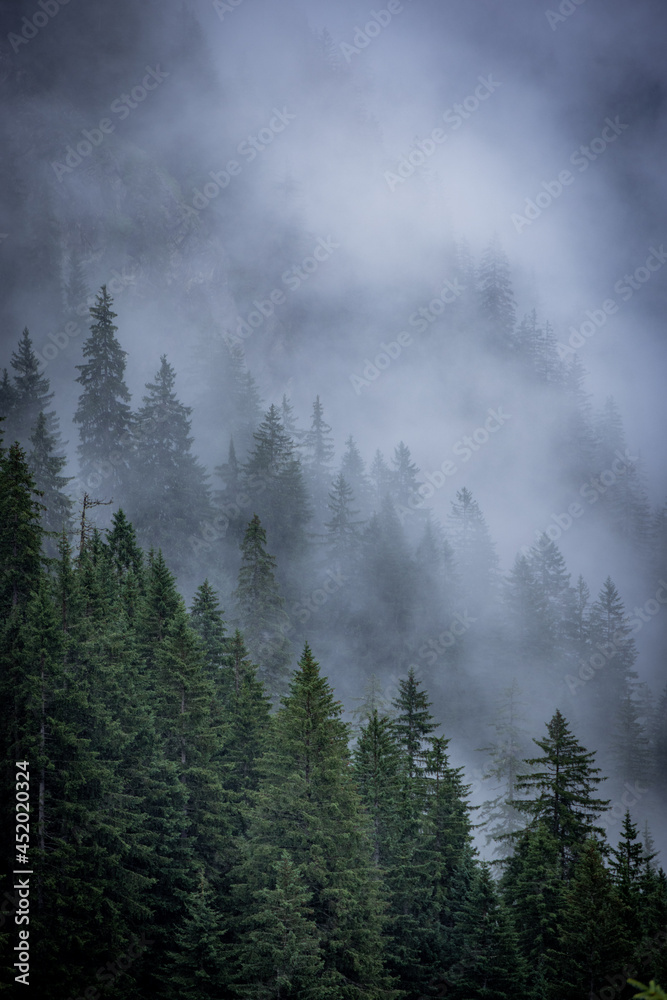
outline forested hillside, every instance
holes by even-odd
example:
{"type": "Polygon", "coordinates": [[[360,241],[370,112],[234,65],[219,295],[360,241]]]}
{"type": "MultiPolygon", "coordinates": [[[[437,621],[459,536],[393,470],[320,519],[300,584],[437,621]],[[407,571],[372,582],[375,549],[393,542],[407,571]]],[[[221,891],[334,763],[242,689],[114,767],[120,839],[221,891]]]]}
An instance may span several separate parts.
{"type": "Polygon", "coordinates": [[[0,708],[3,885],[0,891],[1,996],[33,995],[46,1000],[429,1000],[630,1000],[642,982],[667,984],[667,457],[665,453],[665,129],[664,14],[660,0],[564,0],[546,11],[529,0],[391,0],[369,11],[360,0],[40,0],[33,6],[0,0],[0,708]]]}

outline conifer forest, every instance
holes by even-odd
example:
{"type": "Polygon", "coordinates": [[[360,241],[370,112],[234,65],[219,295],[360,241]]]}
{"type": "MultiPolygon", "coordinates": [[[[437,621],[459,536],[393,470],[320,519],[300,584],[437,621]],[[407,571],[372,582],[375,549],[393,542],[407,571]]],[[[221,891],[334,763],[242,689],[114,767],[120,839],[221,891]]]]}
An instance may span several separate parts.
{"type": "Polygon", "coordinates": [[[667,1000],[667,617],[666,290],[667,14],[659,0],[512,0],[339,0],[1,0],[0,8],[0,684],[1,790],[0,999],[94,1000],[667,1000]]]}

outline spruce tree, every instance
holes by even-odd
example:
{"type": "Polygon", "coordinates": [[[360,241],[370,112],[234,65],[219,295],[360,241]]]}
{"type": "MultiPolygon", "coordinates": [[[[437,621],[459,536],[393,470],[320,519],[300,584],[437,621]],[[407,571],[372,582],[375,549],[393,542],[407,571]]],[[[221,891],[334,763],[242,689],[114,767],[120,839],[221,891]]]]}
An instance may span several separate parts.
{"type": "Polygon", "coordinates": [[[30,439],[32,447],[28,457],[28,463],[35,478],[36,484],[42,495],[42,502],[45,508],[42,519],[44,530],[51,532],[59,532],[70,529],[73,503],[72,499],[64,492],[72,477],[61,476],[61,472],[67,463],[67,459],[55,453],[57,448],[57,435],[49,433],[46,415],[41,411],[30,439]]]}
{"type": "Polygon", "coordinates": [[[314,401],[311,428],[304,436],[304,469],[313,499],[316,513],[320,522],[325,514],[327,492],[333,476],[332,464],[334,453],[333,439],[331,435],[331,427],[324,421],[322,404],[318,395],[314,401]]]}
{"type": "Polygon", "coordinates": [[[630,955],[629,943],[625,937],[620,916],[620,898],[614,887],[611,877],[603,862],[599,844],[593,840],[587,840],[582,847],[574,869],[571,882],[565,893],[565,902],[561,926],[561,941],[563,956],[558,983],[553,986],[553,995],[564,1000],[578,1000],[583,996],[597,995],[607,984],[606,976],[613,970],[624,966],[630,955]]]}
{"type": "Polygon", "coordinates": [[[334,557],[349,566],[355,553],[359,550],[360,540],[360,527],[362,522],[356,519],[360,512],[351,508],[354,502],[353,491],[340,472],[333,482],[329,497],[328,508],[330,520],[325,523],[327,544],[334,557]]]}
{"type": "Polygon", "coordinates": [[[493,724],[496,736],[495,742],[481,749],[490,755],[490,760],[484,771],[484,779],[493,783],[493,788],[497,793],[493,799],[485,801],[481,807],[481,815],[487,844],[494,841],[494,854],[505,860],[512,852],[513,843],[517,834],[525,825],[525,817],[517,807],[517,782],[526,772],[524,761],[528,742],[526,732],[520,724],[523,720],[518,685],[515,678],[511,686],[502,692],[502,699],[499,703],[496,720],[493,724]]]}
{"type": "Polygon", "coordinates": [[[23,332],[16,352],[12,354],[11,364],[14,372],[12,401],[13,405],[9,415],[11,437],[17,439],[27,448],[30,436],[36,428],[40,412],[45,414],[48,432],[57,436],[57,424],[54,412],[48,409],[54,395],[50,390],[50,380],[40,372],[40,364],[34,351],[27,327],[23,332]]]}
{"type": "Polygon", "coordinates": [[[354,496],[361,509],[361,513],[365,516],[370,513],[371,491],[370,482],[365,470],[365,464],[354,439],[351,434],[345,442],[345,451],[341,460],[340,473],[351,488],[354,496]]]}
{"type": "Polygon", "coordinates": [[[514,331],[516,320],[516,311],[509,262],[496,233],[482,255],[478,273],[478,290],[481,316],[484,323],[487,340],[501,351],[508,352],[514,349],[514,331]]]}
{"type": "Polygon", "coordinates": [[[400,507],[410,509],[418,497],[418,487],[417,478],[419,471],[411,456],[410,449],[401,441],[395,449],[392,462],[394,466],[393,475],[393,489],[395,501],[400,507]]]}
{"type": "Polygon", "coordinates": [[[518,936],[511,920],[509,910],[499,895],[488,866],[483,863],[475,872],[468,892],[463,902],[455,932],[455,940],[459,941],[458,962],[460,970],[454,981],[452,996],[459,998],[477,997],[481,1000],[504,1000],[525,995],[526,970],[519,951],[518,936]]]}
{"type": "Polygon", "coordinates": [[[266,534],[258,516],[254,515],[248,526],[241,546],[242,560],[236,589],[233,595],[236,601],[238,615],[251,656],[259,665],[259,675],[271,695],[276,696],[284,691],[290,657],[290,643],[285,633],[289,623],[275,577],[275,558],[266,551],[266,534]]]}
{"type": "Polygon", "coordinates": [[[226,637],[226,628],[217,593],[206,579],[203,584],[197,589],[190,611],[190,625],[199,637],[204,647],[209,673],[214,676],[222,670],[227,670],[227,653],[228,641],[226,637]]]}
{"type": "MultiPolygon", "coordinates": [[[[310,962],[308,986],[313,996],[351,998],[381,998],[389,984],[383,970],[382,907],[379,881],[373,865],[370,833],[349,767],[348,728],[341,720],[341,708],[307,644],[281,709],[273,717],[247,853],[235,875],[236,901],[241,917],[239,993],[275,987],[276,957],[283,969],[291,951],[275,947],[279,912],[290,915],[294,944],[302,956],[307,943],[316,935],[323,967],[320,973],[310,962]],[[257,933],[263,926],[273,954],[257,972],[253,954],[259,938],[248,941],[245,930],[249,923],[257,933]],[[283,895],[277,894],[276,867],[286,854],[298,875],[286,880],[283,895]]],[[[275,992],[254,993],[261,996],[276,996],[275,992]]],[[[295,995],[309,996],[307,988],[295,995]]]]}
{"type": "Polygon", "coordinates": [[[470,490],[464,488],[456,493],[456,500],[452,502],[448,533],[453,547],[461,582],[462,603],[472,611],[488,606],[492,598],[497,580],[498,558],[483,513],[470,490]]]}
{"type": "Polygon", "coordinates": [[[117,315],[112,310],[112,299],[103,285],[94,305],[90,310],[93,321],[90,336],[82,346],[86,364],[76,366],[80,373],[76,380],[83,387],[73,421],[80,427],[80,442],[78,450],[82,476],[91,488],[103,488],[107,493],[122,492],[127,482],[133,420],[129,404],[131,397],[124,380],[127,352],[122,350],[116,337],[117,329],[113,322],[117,315]]]}
{"type": "Polygon", "coordinates": [[[293,444],[282,423],[277,407],[272,405],[254,435],[255,446],[243,469],[244,488],[251,497],[255,510],[259,511],[276,552],[292,556],[302,548],[305,542],[305,528],[312,514],[299,457],[295,453],[293,444]]]}
{"type": "Polygon", "coordinates": [[[175,372],[163,354],[154,382],[145,384],[149,393],[143,397],[143,406],[138,412],[132,459],[131,507],[132,521],[143,544],[162,549],[177,568],[186,571],[194,569],[195,561],[189,538],[212,514],[206,471],[191,452],[193,441],[191,434],[190,408],[179,401],[174,390],[175,372]]]}
{"type": "Polygon", "coordinates": [[[558,843],[563,873],[570,874],[575,859],[585,841],[596,834],[601,838],[605,835],[603,829],[595,825],[596,818],[608,808],[608,801],[594,797],[594,790],[606,779],[598,777],[600,769],[594,766],[595,753],[586,751],[573,734],[561,713],[558,709],[547,725],[548,736],[544,739],[532,741],[543,751],[543,756],[525,760],[531,770],[517,779],[516,787],[520,794],[530,796],[517,801],[516,806],[528,815],[531,828],[543,823],[558,843]]]}
{"type": "Polygon", "coordinates": [[[0,522],[2,529],[0,536],[0,611],[5,617],[14,608],[25,603],[33,590],[37,590],[42,570],[42,546],[44,531],[41,521],[44,506],[41,502],[42,493],[38,491],[24,452],[18,444],[13,444],[7,453],[0,457],[0,522]]]}
{"type": "Polygon", "coordinates": [[[500,888],[516,928],[520,953],[530,974],[530,988],[526,991],[531,1000],[543,1000],[551,995],[559,976],[563,957],[560,929],[564,904],[564,884],[558,842],[542,822],[523,831],[517,839],[513,855],[509,858],[500,884],[500,888]]]}

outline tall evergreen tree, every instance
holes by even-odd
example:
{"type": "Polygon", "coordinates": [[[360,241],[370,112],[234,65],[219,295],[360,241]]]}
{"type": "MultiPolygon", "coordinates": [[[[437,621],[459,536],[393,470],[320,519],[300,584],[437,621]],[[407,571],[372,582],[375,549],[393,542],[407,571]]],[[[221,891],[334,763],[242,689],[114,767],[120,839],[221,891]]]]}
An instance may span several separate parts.
{"type": "Polygon", "coordinates": [[[478,275],[479,302],[481,315],[486,327],[486,335],[489,341],[501,350],[506,351],[513,349],[516,318],[515,303],[508,260],[496,233],[482,255],[478,275]]]}
{"type": "Polygon", "coordinates": [[[325,513],[327,495],[333,475],[332,465],[334,454],[333,439],[331,435],[331,427],[324,421],[322,404],[318,395],[313,404],[313,413],[311,427],[304,436],[304,468],[313,498],[316,512],[320,523],[325,513]]]}
{"type": "Polygon", "coordinates": [[[188,540],[201,524],[213,516],[206,471],[192,453],[191,408],[179,402],[174,390],[175,372],[163,354],[160,367],[153,383],[147,383],[148,394],[143,397],[143,406],[138,412],[132,459],[131,506],[132,521],[143,544],[162,549],[177,568],[186,570],[194,569],[194,554],[188,540]]]}
{"type": "Polygon", "coordinates": [[[358,550],[360,543],[360,526],[362,522],[355,519],[360,512],[351,508],[354,501],[352,490],[341,473],[334,479],[329,498],[328,508],[330,520],[324,524],[327,531],[327,544],[336,558],[349,565],[354,554],[358,550]]]}
{"type": "Polygon", "coordinates": [[[243,915],[239,985],[247,995],[275,996],[276,966],[289,969],[292,942],[302,956],[305,949],[312,958],[307,963],[307,980],[286,995],[335,998],[383,998],[388,982],[383,970],[382,907],[379,882],[372,863],[372,846],[367,823],[361,817],[361,806],[349,766],[347,726],[340,720],[341,708],[307,645],[282,707],[274,717],[262,767],[263,772],[247,855],[236,873],[236,899],[243,915]],[[264,927],[271,953],[258,970],[256,964],[257,934],[248,940],[248,923],[256,933],[264,927]],[[270,895],[278,891],[276,868],[286,856],[294,867],[281,895],[270,895]],[[279,947],[276,933],[280,911],[284,913],[294,934],[279,947]],[[308,943],[316,935],[322,966],[313,961],[308,943]]]}
{"type": "Polygon", "coordinates": [[[496,795],[482,804],[481,811],[487,844],[494,840],[494,853],[501,858],[507,858],[512,852],[512,846],[517,834],[525,825],[525,818],[516,805],[518,779],[526,773],[524,761],[527,750],[527,734],[520,724],[522,719],[518,685],[515,678],[511,686],[503,691],[496,720],[493,724],[496,736],[495,742],[481,750],[490,754],[490,760],[484,772],[484,778],[492,782],[496,795]]]}
{"type": "Polygon", "coordinates": [[[244,467],[244,484],[247,493],[251,496],[254,508],[259,511],[276,551],[283,555],[293,555],[303,546],[306,526],[311,516],[311,511],[300,460],[295,454],[293,444],[281,421],[277,407],[272,404],[254,435],[255,447],[244,467]]]}
{"type": "Polygon", "coordinates": [[[102,484],[109,493],[123,489],[127,481],[133,419],[129,404],[131,397],[124,380],[127,352],[122,350],[116,337],[117,329],[113,322],[117,315],[112,310],[112,299],[103,285],[90,312],[93,319],[90,336],[82,346],[86,364],[76,366],[80,373],[76,380],[83,387],[73,421],[80,427],[79,457],[83,478],[92,486],[98,487],[102,484]]]}
{"type": "Polygon", "coordinates": [[[254,515],[247,528],[241,548],[243,556],[234,597],[237,604],[238,614],[252,658],[259,664],[259,675],[270,693],[275,696],[281,694],[284,689],[290,657],[290,644],[285,633],[290,624],[284,609],[284,600],[281,596],[275,578],[275,558],[266,551],[266,534],[258,516],[254,515]]]}
{"type": "Polygon", "coordinates": [[[39,361],[34,351],[27,327],[22,333],[17,350],[12,354],[11,365],[15,372],[13,382],[13,406],[9,413],[9,419],[11,438],[19,440],[26,449],[30,436],[35,430],[41,411],[45,414],[48,432],[57,436],[57,423],[54,412],[48,409],[54,395],[50,390],[50,380],[41,373],[39,361]]]}
{"type": "Polygon", "coordinates": [[[393,460],[393,489],[396,502],[400,507],[407,508],[414,503],[418,495],[418,488],[417,477],[419,470],[411,458],[410,449],[401,441],[395,449],[393,460]]]}
{"type": "Polygon", "coordinates": [[[470,490],[464,488],[456,493],[456,500],[452,502],[448,533],[453,547],[461,580],[461,590],[463,601],[470,609],[488,606],[496,584],[498,560],[484,516],[470,490]]]}
{"type": "Polygon", "coordinates": [[[67,462],[66,458],[57,454],[57,436],[49,432],[47,418],[42,410],[39,415],[30,439],[32,447],[28,457],[28,463],[35,478],[36,484],[42,495],[42,502],[45,508],[42,520],[45,531],[60,532],[71,527],[73,501],[65,491],[72,478],[60,475],[67,462]]]}
{"type": "Polygon", "coordinates": [[[558,843],[563,873],[571,873],[573,863],[584,842],[593,835],[604,836],[602,828],[595,825],[595,819],[608,808],[608,800],[594,798],[594,790],[606,779],[598,777],[600,769],[594,766],[595,753],[586,751],[573,734],[561,713],[557,710],[547,726],[548,735],[545,739],[532,741],[544,752],[542,756],[525,760],[532,770],[518,778],[516,786],[519,793],[536,796],[516,801],[517,808],[528,814],[532,828],[542,822],[558,843]]]}

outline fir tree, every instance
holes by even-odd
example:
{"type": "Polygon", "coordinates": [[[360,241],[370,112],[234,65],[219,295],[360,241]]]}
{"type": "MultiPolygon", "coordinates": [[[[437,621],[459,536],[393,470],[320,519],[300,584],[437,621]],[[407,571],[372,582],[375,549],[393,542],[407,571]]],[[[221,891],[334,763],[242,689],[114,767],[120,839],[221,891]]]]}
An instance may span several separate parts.
{"type": "Polygon", "coordinates": [[[408,671],[407,678],[399,680],[399,693],[393,704],[396,714],[392,724],[395,735],[405,757],[408,777],[411,779],[423,774],[426,764],[427,742],[431,734],[437,728],[429,709],[431,704],[425,691],[421,689],[412,667],[408,671]]]}
{"type": "Polygon", "coordinates": [[[67,463],[67,459],[56,454],[57,436],[49,433],[47,419],[44,413],[40,411],[31,439],[32,448],[28,456],[28,463],[34,476],[37,488],[41,492],[44,509],[42,521],[45,531],[56,532],[70,529],[72,513],[73,501],[64,491],[72,478],[60,475],[67,463]]]}
{"type": "MultiPolygon", "coordinates": [[[[312,995],[335,998],[380,998],[388,984],[382,969],[382,927],[380,887],[372,863],[372,847],[367,824],[360,816],[360,803],[349,767],[347,726],[340,720],[341,708],[307,645],[282,707],[274,717],[262,767],[263,772],[246,860],[241,864],[235,878],[237,904],[254,929],[264,926],[275,949],[276,908],[287,904],[284,895],[271,896],[276,890],[276,866],[286,854],[297,871],[302,871],[301,892],[290,879],[292,905],[289,910],[301,955],[311,932],[305,922],[314,924],[323,964],[321,991],[312,995]],[[313,911],[307,915],[306,903],[313,911]]],[[[237,989],[258,988],[252,968],[251,945],[242,943],[241,977],[237,989]]],[[[276,962],[264,966],[261,986],[274,982],[276,962]]],[[[286,952],[277,951],[282,963],[286,952]]]]}
{"type": "Polygon", "coordinates": [[[488,605],[495,588],[498,560],[485,519],[477,502],[466,487],[456,493],[456,501],[452,501],[448,532],[451,540],[461,580],[461,591],[466,607],[473,609],[488,605]]]}
{"type": "Polygon", "coordinates": [[[43,495],[38,491],[24,452],[18,444],[13,444],[8,453],[0,457],[0,523],[4,527],[0,536],[0,608],[4,616],[8,615],[12,609],[26,602],[32,590],[38,589],[42,568],[41,548],[44,535],[41,518],[44,507],[39,498],[43,495]]]}
{"type": "Polygon", "coordinates": [[[525,827],[525,818],[516,805],[518,779],[526,773],[524,762],[528,737],[520,724],[522,719],[518,685],[514,678],[511,686],[503,691],[496,720],[493,724],[497,740],[481,750],[490,754],[490,761],[484,771],[485,780],[492,781],[496,795],[493,799],[485,801],[481,807],[487,845],[494,840],[494,853],[504,859],[510,855],[517,833],[525,827]]]}
{"type": "Polygon", "coordinates": [[[605,977],[611,970],[623,965],[629,956],[629,950],[619,917],[620,900],[615,890],[609,873],[603,863],[599,845],[595,840],[587,840],[582,846],[573,874],[572,880],[566,892],[561,928],[561,941],[564,954],[558,979],[557,995],[565,1000],[578,1000],[583,996],[596,995],[607,984],[605,977]]]}
{"type": "Polygon", "coordinates": [[[129,404],[131,396],[124,381],[126,351],[122,350],[116,337],[117,328],[112,321],[117,317],[112,310],[112,299],[103,285],[101,291],[97,296],[95,305],[89,310],[94,321],[91,327],[91,335],[83,344],[83,353],[88,362],[76,367],[80,374],[76,380],[83,388],[73,421],[80,426],[80,443],[78,451],[83,478],[92,486],[104,483],[109,491],[122,489],[127,481],[133,422],[129,404]]]}
{"type": "Polygon", "coordinates": [[[353,499],[353,492],[341,473],[334,479],[332,490],[329,494],[329,500],[328,507],[330,520],[324,524],[327,531],[327,543],[335,557],[349,565],[354,553],[358,551],[360,540],[359,528],[362,522],[355,520],[359,512],[352,509],[353,499]]]}
{"type": "Polygon", "coordinates": [[[212,516],[206,472],[191,451],[193,440],[190,434],[190,408],[179,401],[174,390],[175,372],[163,354],[154,383],[147,383],[148,392],[137,415],[138,432],[134,440],[132,496],[132,519],[140,539],[146,544],[164,550],[179,569],[194,567],[193,555],[188,539],[193,530],[212,516]]]}
{"type": "Polygon", "coordinates": [[[221,670],[227,668],[227,651],[228,641],[226,637],[226,629],[222,611],[219,604],[218,595],[206,579],[203,584],[198,588],[193,601],[190,613],[190,625],[199,637],[204,647],[209,673],[214,676],[221,670]]]}
{"type": "Polygon", "coordinates": [[[508,861],[501,882],[501,891],[512,916],[518,938],[519,950],[530,973],[531,987],[527,992],[531,1000],[541,1000],[550,995],[554,984],[558,979],[563,953],[559,934],[564,904],[564,886],[558,842],[542,822],[523,831],[518,837],[513,855],[508,861]]]}
{"type": "Polygon", "coordinates": [[[57,438],[57,425],[54,412],[48,409],[54,395],[50,390],[50,382],[40,371],[40,364],[34,351],[27,327],[23,332],[16,352],[12,354],[11,364],[14,372],[12,399],[13,406],[9,412],[11,436],[18,439],[26,448],[31,434],[36,428],[40,412],[45,414],[47,430],[57,438]]]}
{"type": "Polygon", "coordinates": [[[508,910],[498,893],[487,865],[481,865],[475,874],[461,910],[460,917],[455,933],[456,939],[461,941],[459,956],[460,973],[456,977],[452,996],[462,998],[477,997],[481,1000],[508,1000],[512,997],[524,995],[526,971],[519,952],[518,936],[512,924],[508,910]]]}
{"type": "Polygon", "coordinates": [[[365,464],[353,437],[350,435],[345,443],[345,451],[341,460],[340,473],[351,488],[356,501],[360,506],[361,512],[364,516],[370,513],[371,491],[370,483],[365,470],[365,464]]]}
{"type": "Polygon", "coordinates": [[[285,430],[276,407],[272,405],[254,435],[255,447],[244,467],[244,484],[263,520],[276,550],[282,554],[294,555],[303,545],[305,528],[311,516],[311,512],[299,458],[295,455],[292,442],[285,430]]]}
{"type": "Polygon", "coordinates": [[[395,449],[393,460],[394,469],[393,474],[393,486],[396,503],[401,507],[408,508],[414,506],[418,493],[417,477],[419,470],[411,458],[410,449],[401,441],[395,449]]]}
{"type": "Polygon", "coordinates": [[[530,773],[520,776],[516,784],[517,790],[527,796],[536,792],[536,797],[522,799],[516,803],[518,809],[528,814],[532,828],[542,822],[558,843],[563,873],[570,872],[575,858],[586,840],[595,834],[603,838],[604,833],[601,827],[595,826],[595,819],[608,808],[608,801],[595,798],[592,792],[606,779],[598,777],[600,770],[594,766],[595,753],[586,751],[571,732],[565,719],[558,709],[547,726],[548,735],[545,739],[532,741],[543,751],[543,756],[525,760],[531,769],[530,773]]]}
{"type": "Polygon", "coordinates": [[[260,667],[260,677],[274,697],[284,690],[290,656],[290,644],[285,634],[290,622],[284,610],[284,603],[275,580],[275,559],[266,551],[266,534],[258,516],[254,515],[247,528],[242,545],[242,562],[239,572],[237,588],[233,595],[237,603],[238,614],[251,655],[260,667]]]}
{"type": "Polygon", "coordinates": [[[486,325],[487,339],[501,350],[507,351],[513,349],[515,321],[515,304],[509,264],[498,237],[494,235],[489,245],[482,255],[478,277],[479,298],[481,315],[486,325]]]}

